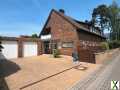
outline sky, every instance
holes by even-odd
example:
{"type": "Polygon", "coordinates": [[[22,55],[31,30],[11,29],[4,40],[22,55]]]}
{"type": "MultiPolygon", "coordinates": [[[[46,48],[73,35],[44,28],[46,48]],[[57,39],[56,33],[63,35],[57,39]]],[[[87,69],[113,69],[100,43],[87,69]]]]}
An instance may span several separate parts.
{"type": "MultiPolygon", "coordinates": [[[[112,3],[112,0],[0,0],[0,35],[5,36],[13,36],[26,35],[30,35],[34,33],[35,33],[39,34],[43,27],[46,21],[51,10],[52,9],[57,9],[55,10],[63,9],[65,10],[65,14],[76,19],[81,21],[90,20],[91,18],[92,10],[96,7],[101,4],[106,4],[108,5],[112,3]]],[[[118,4],[120,4],[120,0],[117,0],[118,4]]]]}

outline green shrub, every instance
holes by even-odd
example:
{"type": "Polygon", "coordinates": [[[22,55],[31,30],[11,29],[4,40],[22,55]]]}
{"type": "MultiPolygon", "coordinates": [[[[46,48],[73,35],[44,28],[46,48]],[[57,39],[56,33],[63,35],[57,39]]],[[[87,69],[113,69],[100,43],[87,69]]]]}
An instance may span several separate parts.
{"type": "Polygon", "coordinates": [[[32,38],[38,38],[38,36],[35,32],[33,35],[32,33],[32,38]]]}
{"type": "Polygon", "coordinates": [[[104,50],[109,50],[109,46],[108,42],[102,42],[101,44],[101,48],[104,50]]]}
{"type": "Polygon", "coordinates": [[[120,46],[120,41],[119,41],[113,40],[115,41],[109,41],[109,45],[110,49],[119,48],[120,46]]]}
{"type": "Polygon", "coordinates": [[[53,49],[53,57],[55,58],[59,58],[60,57],[60,53],[58,49],[53,49]]]}
{"type": "MultiPolygon", "coordinates": [[[[0,53],[2,51],[3,47],[1,44],[2,44],[0,39],[0,53]]],[[[0,36],[0,38],[1,38],[1,37],[0,36]]]]}

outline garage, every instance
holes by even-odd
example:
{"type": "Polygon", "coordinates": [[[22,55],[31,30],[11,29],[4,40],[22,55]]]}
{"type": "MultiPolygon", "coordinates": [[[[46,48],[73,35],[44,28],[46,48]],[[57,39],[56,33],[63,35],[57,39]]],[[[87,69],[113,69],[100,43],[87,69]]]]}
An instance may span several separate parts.
{"type": "Polygon", "coordinates": [[[37,43],[35,42],[24,42],[23,47],[24,51],[23,49],[23,53],[24,57],[33,56],[37,56],[37,43]]]}
{"type": "Polygon", "coordinates": [[[42,43],[39,38],[31,38],[17,37],[1,37],[1,41],[2,45],[4,48],[3,50],[2,48],[2,53],[0,53],[0,59],[4,59],[4,58],[8,59],[12,59],[25,57],[34,56],[41,55],[42,53],[42,43]]]}
{"type": "Polygon", "coordinates": [[[2,41],[2,46],[4,47],[2,51],[3,56],[7,59],[16,58],[18,57],[18,45],[17,41],[2,41]]]}

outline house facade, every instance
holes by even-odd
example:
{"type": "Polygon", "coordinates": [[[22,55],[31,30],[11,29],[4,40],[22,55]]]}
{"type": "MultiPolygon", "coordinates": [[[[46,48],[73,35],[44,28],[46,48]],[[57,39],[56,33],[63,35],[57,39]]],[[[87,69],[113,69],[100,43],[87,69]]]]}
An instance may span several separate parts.
{"type": "Polygon", "coordinates": [[[101,42],[105,40],[105,37],[102,36],[100,31],[99,28],[95,28],[93,29],[91,25],[87,23],[81,22],[74,19],[73,19],[65,14],[64,10],[56,11],[57,10],[52,10],[50,13],[48,18],[40,34],[41,41],[43,42],[43,53],[50,54],[48,53],[52,53],[52,50],[55,49],[59,49],[60,53],[66,55],[72,55],[72,53],[75,49],[76,50],[80,52],[80,49],[89,49],[96,51],[100,50],[99,46],[101,42]]]}
{"type": "Polygon", "coordinates": [[[99,28],[93,27],[92,26],[90,23],[84,22],[79,21],[74,19],[70,17],[65,14],[64,10],[56,11],[57,10],[52,10],[49,15],[47,20],[39,36],[41,38],[22,37],[24,36],[17,38],[19,37],[3,37],[1,38],[2,44],[4,48],[2,51],[2,52],[6,57],[11,58],[23,57],[40,55],[43,54],[51,54],[53,50],[54,49],[58,49],[62,55],[72,55],[73,51],[77,51],[79,55],[79,59],[80,61],[89,62],[95,63],[94,57],[94,53],[97,52],[99,52],[101,50],[100,43],[101,42],[105,40],[105,37],[102,36],[100,31],[99,28]],[[14,50],[14,54],[15,55],[11,54],[11,49],[12,51],[14,50]],[[12,49],[13,47],[14,49],[12,49]]]}

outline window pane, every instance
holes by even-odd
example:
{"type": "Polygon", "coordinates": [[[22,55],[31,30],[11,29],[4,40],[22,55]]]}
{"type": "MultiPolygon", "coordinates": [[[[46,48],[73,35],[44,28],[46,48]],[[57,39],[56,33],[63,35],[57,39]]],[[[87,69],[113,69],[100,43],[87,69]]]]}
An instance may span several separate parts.
{"type": "Polygon", "coordinates": [[[62,44],[62,47],[68,48],[72,48],[73,47],[73,43],[71,42],[66,42],[62,44]]]}

